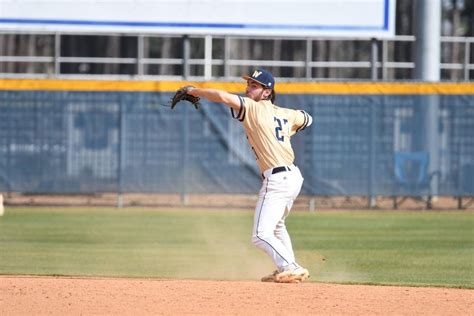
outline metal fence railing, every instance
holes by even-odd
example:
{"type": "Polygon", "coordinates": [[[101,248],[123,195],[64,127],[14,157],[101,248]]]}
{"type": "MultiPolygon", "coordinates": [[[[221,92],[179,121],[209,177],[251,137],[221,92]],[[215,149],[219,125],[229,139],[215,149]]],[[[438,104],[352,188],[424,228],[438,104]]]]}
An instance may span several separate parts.
{"type": "MultiPolygon", "coordinates": [[[[161,36],[145,34],[137,35],[103,34],[102,35],[57,33],[14,33],[2,31],[0,37],[5,53],[0,55],[0,77],[91,77],[139,79],[155,78],[206,80],[215,79],[232,80],[246,72],[249,67],[260,66],[271,68],[278,78],[296,78],[300,80],[329,79],[375,79],[384,80],[413,80],[414,58],[409,52],[400,58],[400,51],[412,52],[415,40],[415,36],[397,36],[392,39],[377,40],[338,38],[331,39],[323,38],[253,38],[226,36],[161,36]],[[66,53],[65,42],[80,36],[93,38],[103,41],[112,38],[121,39],[126,38],[127,53],[116,54],[101,52],[102,56],[85,56],[78,52],[66,53]],[[18,51],[15,46],[20,40],[8,40],[15,35],[25,42],[32,41],[43,38],[42,50],[38,52],[37,44],[32,43],[28,54],[8,53],[18,51]],[[342,53],[346,50],[358,50],[356,57],[351,59],[342,53]],[[333,45],[343,45],[333,53],[329,53],[333,45]],[[256,50],[263,50],[267,52],[257,54],[256,50]]],[[[446,51],[440,65],[442,80],[461,80],[468,81],[474,79],[473,37],[441,37],[442,50],[446,51]]]]}

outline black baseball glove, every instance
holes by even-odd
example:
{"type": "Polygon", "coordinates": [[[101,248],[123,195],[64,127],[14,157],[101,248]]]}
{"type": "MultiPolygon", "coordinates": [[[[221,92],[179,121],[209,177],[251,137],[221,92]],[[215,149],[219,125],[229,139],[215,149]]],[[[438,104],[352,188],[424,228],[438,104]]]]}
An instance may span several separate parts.
{"type": "Polygon", "coordinates": [[[175,95],[172,97],[170,102],[171,104],[171,109],[175,109],[174,108],[178,102],[183,101],[187,101],[193,104],[196,109],[198,109],[200,105],[199,100],[200,102],[200,97],[193,96],[187,93],[187,92],[195,87],[191,86],[184,86],[176,91],[175,95]]]}

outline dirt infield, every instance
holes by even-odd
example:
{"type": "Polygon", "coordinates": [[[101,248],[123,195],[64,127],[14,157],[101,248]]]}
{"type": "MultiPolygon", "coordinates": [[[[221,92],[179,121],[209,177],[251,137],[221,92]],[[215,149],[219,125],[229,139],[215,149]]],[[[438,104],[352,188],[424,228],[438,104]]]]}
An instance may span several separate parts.
{"type": "Polygon", "coordinates": [[[300,315],[304,314],[385,315],[471,315],[474,308],[474,290],[462,289],[380,286],[340,285],[316,283],[287,284],[264,283],[252,281],[169,280],[148,279],[80,278],[54,277],[26,277],[0,276],[0,310],[3,315],[112,315],[149,315],[153,314],[176,315],[189,314],[220,315],[300,315]]]}

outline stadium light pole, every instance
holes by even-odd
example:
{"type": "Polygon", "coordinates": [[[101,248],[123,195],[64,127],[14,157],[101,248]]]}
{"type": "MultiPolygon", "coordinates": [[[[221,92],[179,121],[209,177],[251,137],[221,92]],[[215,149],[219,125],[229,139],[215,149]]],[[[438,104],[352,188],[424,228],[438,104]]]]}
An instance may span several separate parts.
{"type": "MultiPolygon", "coordinates": [[[[182,107],[183,111],[182,124],[182,142],[183,146],[182,163],[182,175],[181,198],[181,202],[183,206],[188,205],[188,182],[189,168],[188,164],[189,150],[189,139],[190,135],[189,122],[189,113],[187,105],[186,107],[182,107]]],[[[190,55],[190,40],[188,35],[183,35],[183,80],[188,80],[190,76],[190,67],[189,63],[190,55]]]]}
{"type": "MultiPolygon", "coordinates": [[[[416,27],[415,79],[422,81],[433,82],[439,82],[440,78],[441,12],[441,0],[416,0],[416,11],[415,18],[417,23],[416,27]]],[[[422,108],[424,120],[424,135],[422,135],[422,141],[426,150],[429,154],[430,159],[429,161],[428,174],[433,174],[440,170],[439,147],[439,133],[438,129],[439,113],[439,95],[422,96],[422,108]]],[[[427,202],[427,207],[431,209],[431,195],[437,196],[440,177],[434,177],[430,185],[430,195],[427,202]]]]}
{"type": "Polygon", "coordinates": [[[415,72],[415,78],[420,80],[436,82],[440,80],[440,48],[441,26],[441,0],[416,0],[416,12],[415,16],[416,22],[416,37],[415,72]]]}
{"type": "MultiPolygon", "coordinates": [[[[370,148],[369,156],[368,193],[368,207],[373,209],[376,205],[376,196],[374,195],[375,175],[375,164],[376,148],[375,144],[376,140],[376,130],[375,123],[376,117],[375,110],[375,104],[372,103],[370,106],[371,117],[369,130],[370,140],[369,148],[370,148]]],[[[378,49],[378,40],[375,38],[371,38],[371,80],[375,82],[378,80],[378,66],[377,68],[379,50],[378,49]]]]}

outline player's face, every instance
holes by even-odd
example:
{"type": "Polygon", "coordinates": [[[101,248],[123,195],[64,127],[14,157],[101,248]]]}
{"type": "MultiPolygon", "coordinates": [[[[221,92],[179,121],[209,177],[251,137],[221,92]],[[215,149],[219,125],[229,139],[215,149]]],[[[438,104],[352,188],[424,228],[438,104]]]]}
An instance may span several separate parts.
{"type": "Polygon", "coordinates": [[[255,101],[259,101],[263,99],[266,99],[271,93],[271,89],[266,88],[260,84],[252,80],[248,80],[246,89],[245,93],[246,97],[253,99],[255,101]]]}

